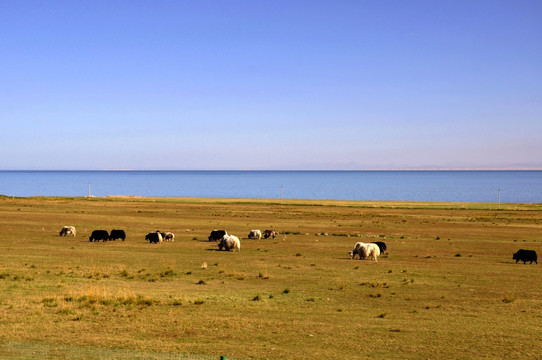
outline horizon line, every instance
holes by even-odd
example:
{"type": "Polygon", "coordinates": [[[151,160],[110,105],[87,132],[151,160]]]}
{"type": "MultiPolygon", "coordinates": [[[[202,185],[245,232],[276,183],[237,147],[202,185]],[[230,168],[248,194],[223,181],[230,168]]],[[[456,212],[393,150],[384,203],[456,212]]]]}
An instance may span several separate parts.
{"type": "Polygon", "coordinates": [[[271,171],[296,172],[307,171],[305,172],[316,171],[340,171],[344,172],[369,171],[433,171],[542,171],[542,167],[520,167],[472,168],[461,168],[399,168],[377,169],[0,169],[0,171],[8,172],[11,171],[68,171],[102,171],[121,172],[154,171],[218,171],[248,171],[258,171],[267,172],[271,171]]]}

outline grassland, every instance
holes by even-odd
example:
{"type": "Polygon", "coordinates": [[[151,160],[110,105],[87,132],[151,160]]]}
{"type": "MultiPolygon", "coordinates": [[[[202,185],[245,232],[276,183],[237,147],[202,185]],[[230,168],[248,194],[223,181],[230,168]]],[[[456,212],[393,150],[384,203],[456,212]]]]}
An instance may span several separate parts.
{"type": "MultiPolygon", "coordinates": [[[[515,264],[511,255],[520,248],[533,249],[542,255],[542,204],[503,204],[499,211],[494,204],[320,201],[217,199],[89,198],[1,198],[0,206],[0,358],[14,351],[4,344],[36,346],[69,346],[94,350],[121,349],[149,354],[176,353],[225,355],[229,358],[300,359],[541,359],[542,351],[542,265],[515,264]],[[347,253],[356,241],[385,241],[390,249],[377,262],[350,260],[347,253]],[[241,238],[241,252],[221,252],[206,239],[211,229],[223,228],[241,238]],[[127,241],[89,243],[88,237],[93,229],[125,229],[127,241]],[[149,244],[143,239],[146,233],[158,229],[176,233],[175,243],[149,244]],[[275,240],[247,240],[250,229],[274,228],[280,232],[275,240]],[[62,225],[76,225],[77,238],[58,237],[62,225]]],[[[61,357],[77,358],[68,347],[61,357]]]]}

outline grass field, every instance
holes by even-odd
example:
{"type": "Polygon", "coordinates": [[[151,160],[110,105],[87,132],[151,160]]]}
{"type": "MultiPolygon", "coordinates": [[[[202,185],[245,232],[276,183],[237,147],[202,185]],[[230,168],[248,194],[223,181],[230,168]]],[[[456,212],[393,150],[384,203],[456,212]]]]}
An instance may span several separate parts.
{"type": "Polygon", "coordinates": [[[542,265],[516,264],[511,255],[520,248],[535,250],[542,255],[542,204],[503,204],[499,211],[496,204],[319,201],[219,199],[103,198],[1,198],[0,208],[0,358],[27,356],[23,349],[63,348],[54,358],[76,358],[83,354],[102,354],[106,351],[139,352],[144,359],[169,354],[197,354],[240,359],[542,359],[542,265]],[[389,250],[376,262],[351,260],[347,254],[356,242],[385,241],[389,250]],[[225,229],[241,239],[241,252],[218,252],[216,243],[206,241],[211,229],[225,229]],[[87,239],[93,229],[125,229],[127,241],[91,243],[87,239]],[[174,243],[150,244],[143,239],[146,233],[159,229],[177,234],[174,243]],[[275,229],[280,233],[275,240],[247,240],[251,229],[275,229]],[[58,236],[63,224],[77,227],[77,238],[58,236]]]}

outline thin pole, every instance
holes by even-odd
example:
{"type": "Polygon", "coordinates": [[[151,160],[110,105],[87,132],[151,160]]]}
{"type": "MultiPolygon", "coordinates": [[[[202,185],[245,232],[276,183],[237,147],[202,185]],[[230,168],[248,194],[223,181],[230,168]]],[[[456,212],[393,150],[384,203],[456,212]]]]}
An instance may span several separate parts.
{"type": "Polygon", "coordinates": [[[91,195],[91,184],[92,183],[88,182],[88,196],[90,199],[91,195]]]}
{"type": "Polygon", "coordinates": [[[501,190],[499,187],[498,192],[498,207],[500,211],[501,208],[501,190]]]}

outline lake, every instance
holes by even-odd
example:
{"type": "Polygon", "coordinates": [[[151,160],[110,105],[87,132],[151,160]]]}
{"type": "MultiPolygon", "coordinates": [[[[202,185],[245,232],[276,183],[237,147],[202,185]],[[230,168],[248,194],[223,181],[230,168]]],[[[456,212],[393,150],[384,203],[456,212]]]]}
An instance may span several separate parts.
{"type": "Polygon", "coordinates": [[[84,196],[90,194],[94,196],[125,195],[157,197],[193,197],[303,199],[356,200],[444,201],[465,202],[498,202],[509,203],[542,203],[542,171],[0,171],[0,195],[21,197],[36,196],[84,196]]]}

